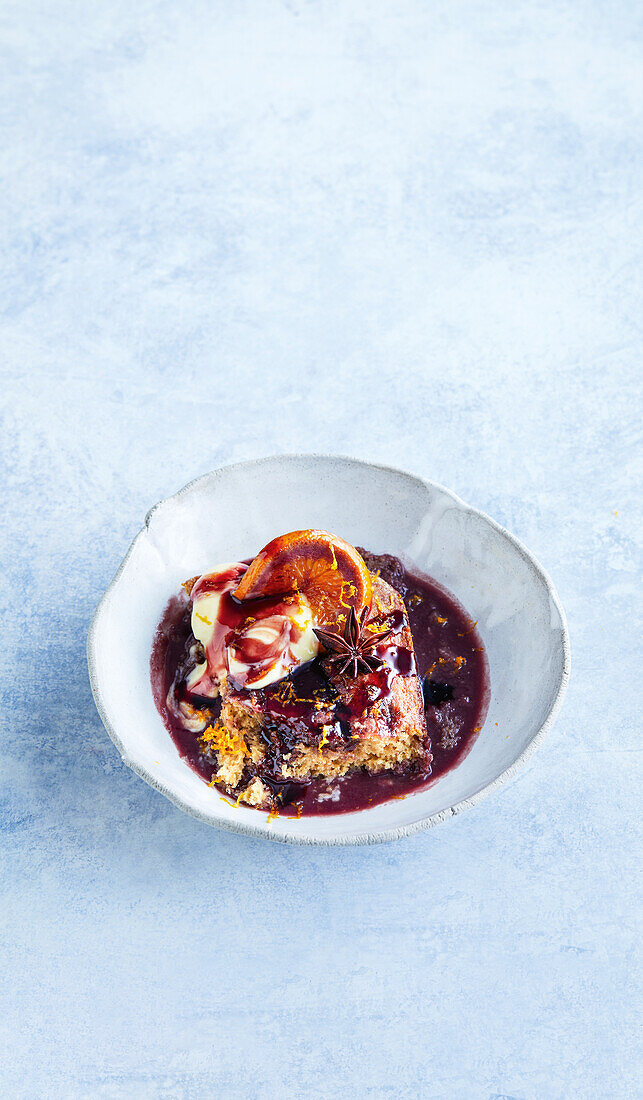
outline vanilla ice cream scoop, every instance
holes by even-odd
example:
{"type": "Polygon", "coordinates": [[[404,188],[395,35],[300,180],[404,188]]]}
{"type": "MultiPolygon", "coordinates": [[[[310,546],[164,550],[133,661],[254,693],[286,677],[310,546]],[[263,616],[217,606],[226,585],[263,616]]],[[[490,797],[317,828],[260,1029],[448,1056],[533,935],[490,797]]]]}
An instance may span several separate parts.
{"type": "Polygon", "coordinates": [[[236,688],[256,689],[265,687],[283,678],[299,666],[313,659],[319,651],[319,643],[314,631],[316,624],[312,611],[305,597],[299,593],[277,599],[237,601],[231,596],[248,566],[242,563],[228,563],[199,578],[191,591],[193,605],[191,621],[193,634],[203,647],[206,658],[194,668],[186,680],[190,693],[211,697],[218,695],[221,682],[228,677],[236,688]]]}

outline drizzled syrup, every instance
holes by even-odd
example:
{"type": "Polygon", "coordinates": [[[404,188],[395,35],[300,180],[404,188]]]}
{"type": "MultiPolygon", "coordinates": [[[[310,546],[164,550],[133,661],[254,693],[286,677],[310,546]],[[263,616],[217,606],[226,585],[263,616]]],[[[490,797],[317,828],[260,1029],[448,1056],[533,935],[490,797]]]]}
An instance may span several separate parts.
{"type": "Polygon", "coordinates": [[[204,696],[217,696],[219,680],[225,675],[231,685],[241,688],[262,688],[268,683],[279,680],[318,649],[312,630],[312,617],[310,611],[297,594],[240,601],[233,594],[247,569],[247,563],[231,563],[198,579],[192,588],[192,629],[205,655],[190,682],[192,690],[204,696]]]}

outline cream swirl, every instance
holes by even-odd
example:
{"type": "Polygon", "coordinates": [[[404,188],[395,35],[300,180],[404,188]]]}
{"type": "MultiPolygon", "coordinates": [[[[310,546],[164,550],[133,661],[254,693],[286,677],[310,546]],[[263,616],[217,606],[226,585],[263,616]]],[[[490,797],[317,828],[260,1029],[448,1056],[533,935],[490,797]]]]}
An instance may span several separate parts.
{"type": "Polygon", "coordinates": [[[313,629],[316,625],[311,608],[301,592],[276,599],[238,601],[231,595],[248,567],[242,563],[228,563],[199,578],[192,590],[192,632],[205,651],[205,659],[194,668],[187,679],[188,690],[192,693],[209,697],[218,695],[221,684],[227,677],[236,688],[257,689],[265,687],[285,677],[297,667],[313,659],[319,651],[319,643],[313,629]]]}

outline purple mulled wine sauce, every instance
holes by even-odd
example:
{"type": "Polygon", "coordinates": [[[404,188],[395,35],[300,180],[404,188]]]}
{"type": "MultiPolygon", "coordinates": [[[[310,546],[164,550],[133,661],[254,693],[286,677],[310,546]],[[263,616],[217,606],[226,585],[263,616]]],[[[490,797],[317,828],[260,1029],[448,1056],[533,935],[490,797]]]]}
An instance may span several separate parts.
{"type": "MultiPolygon", "coordinates": [[[[426,787],[460,763],[471,748],[485,720],[489,696],[488,668],[485,652],[474,623],[454,597],[428,577],[414,573],[392,555],[375,555],[358,547],[372,573],[378,571],[380,576],[399,592],[405,602],[415,650],[415,663],[423,688],[427,728],[431,743],[432,760],[429,771],[373,775],[360,771],[335,779],[317,779],[295,784],[267,780],[271,788],[289,787],[290,804],[280,807],[280,815],[294,817],[352,812],[405,796],[426,787]]],[[[151,678],[156,705],[181,755],[209,784],[217,769],[201,752],[198,733],[187,731],[167,703],[168,691],[177,684],[180,701],[182,668],[192,639],[189,600],[186,594],[170,600],[156,634],[151,661],[151,678]]],[[[305,740],[305,723],[310,709],[298,702],[320,697],[331,689],[316,661],[296,675],[264,691],[264,701],[276,715],[298,723],[300,739],[305,740]]],[[[406,676],[413,669],[410,651],[392,645],[386,655],[386,671],[373,674],[373,688],[385,693],[390,670],[406,676]]],[[[195,706],[208,706],[213,722],[221,709],[218,702],[183,694],[195,706]]],[[[388,623],[399,629],[403,617],[397,611],[388,623]]],[[[341,722],[337,722],[337,737],[341,740],[341,722]]]]}
{"type": "MultiPolygon", "coordinates": [[[[185,658],[186,651],[192,638],[191,623],[191,605],[186,594],[170,598],[155,636],[150,667],[152,688],[156,706],[181,756],[210,784],[217,769],[201,752],[198,734],[185,729],[179,719],[168,706],[168,694],[173,684],[180,681],[179,669],[185,658]]],[[[218,717],[221,707],[220,700],[205,699],[201,702],[211,710],[213,722],[218,717]]],[[[197,697],[192,696],[191,700],[196,707],[199,701],[197,697]]]]}

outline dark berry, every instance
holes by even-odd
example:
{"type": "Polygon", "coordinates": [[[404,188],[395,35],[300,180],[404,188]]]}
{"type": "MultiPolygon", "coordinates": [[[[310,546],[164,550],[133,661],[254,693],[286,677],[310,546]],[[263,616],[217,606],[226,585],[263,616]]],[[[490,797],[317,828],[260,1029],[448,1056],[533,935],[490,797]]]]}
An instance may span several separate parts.
{"type": "Polygon", "coordinates": [[[438,706],[447,701],[453,699],[453,686],[447,683],[434,681],[425,676],[423,683],[423,694],[425,705],[429,705],[438,706]]]}

